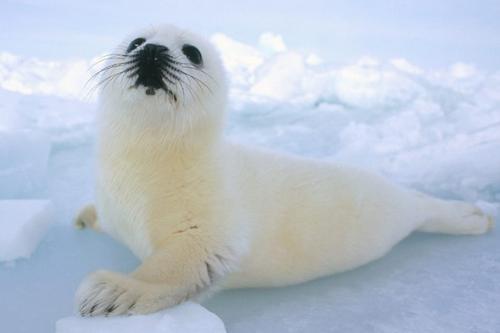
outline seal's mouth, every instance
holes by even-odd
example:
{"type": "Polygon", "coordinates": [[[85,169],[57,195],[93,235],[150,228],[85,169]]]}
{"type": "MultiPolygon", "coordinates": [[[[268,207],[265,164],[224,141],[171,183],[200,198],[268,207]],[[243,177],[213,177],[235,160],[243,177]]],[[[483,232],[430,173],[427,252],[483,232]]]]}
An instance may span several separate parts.
{"type": "Polygon", "coordinates": [[[129,88],[134,88],[145,87],[145,93],[150,96],[155,95],[158,90],[162,90],[172,99],[177,103],[177,96],[169,86],[175,86],[181,83],[181,79],[178,74],[182,71],[176,67],[179,63],[168,53],[169,49],[163,45],[153,44],[146,44],[143,48],[135,53],[132,57],[128,71],[130,72],[127,77],[133,79],[135,78],[135,83],[129,88]]]}

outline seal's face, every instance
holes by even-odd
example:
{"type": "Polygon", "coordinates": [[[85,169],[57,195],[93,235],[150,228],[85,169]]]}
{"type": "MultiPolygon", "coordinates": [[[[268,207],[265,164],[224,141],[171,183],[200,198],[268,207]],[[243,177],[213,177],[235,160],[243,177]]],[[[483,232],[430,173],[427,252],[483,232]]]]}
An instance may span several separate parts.
{"type": "Polygon", "coordinates": [[[158,117],[175,114],[178,119],[181,112],[188,122],[196,121],[202,115],[209,115],[215,112],[221,113],[224,109],[226,90],[224,72],[217,53],[213,46],[207,41],[200,37],[172,26],[166,25],[135,33],[124,41],[115,51],[107,57],[108,61],[107,65],[101,72],[101,86],[100,101],[106,104],[110,104],[116,109],[122,110],[122,117],[124,112],[141,113],[141,116],[161,121],[158,117]]]}
{"type": "Polygon", "coordinates": [[[155,95],[157,90],[162,90],[177,103],[178,98],[177,93],[173,90],[178,86],[182,88],[183,84],[187,84],[184,80],[194,79],[196,83],[204,84],[204,82],[187,72],[187,70],[194,70],[203,73],[203,57],[199,49],[195,46],[190,44],[174,45],[173,47],[179,47],[184,57],[181,57],[177,49],[172,51],[162,43],[147,42],[147,38],[139,37],[131,41],[127,47],[126,52],[130,59],[126,64],[125,72],[127,77],[135,80],[133,88],[138,88],[144,86],[146,95],[155,95]]]}

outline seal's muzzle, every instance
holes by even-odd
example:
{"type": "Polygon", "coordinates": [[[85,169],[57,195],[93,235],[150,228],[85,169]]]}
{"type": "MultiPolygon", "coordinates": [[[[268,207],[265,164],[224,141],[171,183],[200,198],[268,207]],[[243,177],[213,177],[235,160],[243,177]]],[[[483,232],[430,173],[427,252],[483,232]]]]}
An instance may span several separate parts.
{"type": "Polygon", "coordinates": [[[150,95],[154,94],[155,89],[160,89],[164,87],[163,77],[162,72],[164,64],[168,62],[168,48],[162,45],[154,44],[146,44],[137,54],[137,78],[135,84],[136,87],[142,85],[148,88],[145,92],[150,95]]]}

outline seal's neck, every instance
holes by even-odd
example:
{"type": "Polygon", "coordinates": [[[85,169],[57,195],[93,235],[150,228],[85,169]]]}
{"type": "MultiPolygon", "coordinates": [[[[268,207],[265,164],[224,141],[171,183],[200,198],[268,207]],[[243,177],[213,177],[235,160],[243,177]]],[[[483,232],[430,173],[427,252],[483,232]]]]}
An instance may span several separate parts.
{"type": "Polygon", "coordinates": [[[99,151],[103,154],[122,155],[141,155],[146,159],[151,159],[164,158],[172,160],[177,159],[187,160],[196,159],[206,155],[208,151],[213,151],[220,140],[220,134],[203,130],[195,133],[191,131],[180,135],[173,135],[161,129],[155,128],[146,130],[141,133],[133,130],[124,132],[123,130],[116,131],[108,129],[101,128],[99,131],[98,142],[99,151]]]}
{"type": "Polygon", "coordinates": [[[186,158],[199,155],[210,150],[220,142],[223,124],[223,120],[209,117],[191,121],[181,114],[159,115],[155,118],[142,116],[141,112],[125,114],[118,114],[115,109],[111,113],[104,109],[101,113],[98,122],[98,147],[102,154],[121,154],[125,153],[142,154],[155,157],[159,155],[163,157],[171,157],[186,158]]]}

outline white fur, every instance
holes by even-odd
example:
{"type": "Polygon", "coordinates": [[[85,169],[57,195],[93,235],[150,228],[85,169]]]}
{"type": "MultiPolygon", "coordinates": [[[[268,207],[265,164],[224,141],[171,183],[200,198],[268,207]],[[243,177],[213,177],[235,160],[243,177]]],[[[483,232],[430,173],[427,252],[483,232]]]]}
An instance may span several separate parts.
{"type": "Polygon", "coordinates": [[[199,47],[204,59],[203,72],[188,67],[189,74],[204,82],[186,79],[190,88],[187,92],[176,86],[172,88],[180,97],[177,103],[161,92],[153,96],[145,95],[144,88],[128,89],[133,82],[126,78],[115,80],[102,89],[100,101],[98,172],[96,204],[97,216],[87,207],[78,220],[78,225],[100,228],[125,243],[144,263],[129,276],[105,271],[92,274],[82,283],[77,294],[77,302],[82,315],[147,313],[205,294],[218,287],[247,287],[288,285],[353,268],[382,256],[394,245],[414,230],[460,234],[479,234],[488,230],[493,221],[477,208],[466,203],[440,200],[396,186],[371,173],[353,168],[248,148],[227,142],[221,136],[226,99],[226,82],[219,58],[211,45],[201,38],[171,26],[161,26],[131,37],[116,51],[121,53],[131,39],[145,36],[149,41],[165,45],[181,59],[180,47],[186,42],[199,47]]]}

